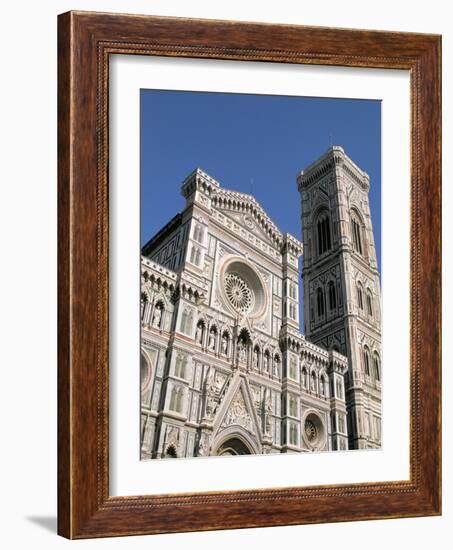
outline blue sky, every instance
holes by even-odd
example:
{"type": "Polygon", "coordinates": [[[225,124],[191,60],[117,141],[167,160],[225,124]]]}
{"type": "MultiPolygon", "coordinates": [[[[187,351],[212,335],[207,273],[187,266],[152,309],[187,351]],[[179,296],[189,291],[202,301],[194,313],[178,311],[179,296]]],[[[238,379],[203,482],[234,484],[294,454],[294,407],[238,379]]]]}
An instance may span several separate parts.
{"type": "Polygon", "coordinates": [[[253,194],[280,229],[301,239],[300,200],[296,185],[296,174],[324,153],[331,144],[342,146],[355,163],[369,174],[371,180],[370,203],[379,268],[381,259],[381,107],[380,101],[341,99],[155,90],[141,90],[141,243],[145,243],[184,206],[184,200],[180,193],[181,182],[194,168],[199,167],[216,179],[225,187],[253,194]]]}

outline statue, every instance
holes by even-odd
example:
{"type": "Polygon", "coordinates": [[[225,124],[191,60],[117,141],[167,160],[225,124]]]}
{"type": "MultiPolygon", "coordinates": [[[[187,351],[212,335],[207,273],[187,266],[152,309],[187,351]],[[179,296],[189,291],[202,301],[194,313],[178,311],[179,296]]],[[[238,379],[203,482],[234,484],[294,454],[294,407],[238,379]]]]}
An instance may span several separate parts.
{"type": "Polygon", "coordinates": [[[228,354],[228,337],[225,333],[222,338],[222,352],[225,356],[226,355],[228,354]]]}
{"type": "Polygon", "coordinates": [[[265,402],[264,404],[265,426],[265,432],[268,434],[272,433],[271,432],[271,424],[272,408],[271,391],[268,389],[266,392],[265,402]]]}
{"type": "Polygon", "coordinates": [[[152,326],[158,328],[161,326],[162,314],[162,308],[159,304],[155,306],[154,311],[152,323],[152,326]]]}
{"type": "Polygon", "coordinates": [[[256,348],[255,348],[253,356],[253,364],[254,368],[258,368],[259,364],[259,350],[256,348]]]}
{"type": "Polygon", "coordinates": [[[265,353],[264,356],[264,369],[267,373],[269,369],[269,357],[268,353],[265,353]]]}
{"type": "Polygon", "coordinates": [[[209,342],[208,346],[210,350],[215,351],[216,338],[216,334],[215,331],[211,330],[210,333],[209,338],[209,342]]]}
{"type": "Polygon", "coordinates": [[[200,322],[197,326],[196,331],[196,340],[200,345],[202,344],[203,334],[203,327],[201,323],[200,322]]]}
{"type": "Polygon", "coordinates": [[[205,408],[206,416],[209,417],[211,416],[214,410],[215,406],[215,396],[216,392],[215,379],[215,368],[211,367],[206,378],[206,404],[205,408]]]}
{"type": "Polygon", "coordinates": [[[239,346],[239,360],[243,362],[247,361],[246,360],[246,350],[245,343],[241,340],[240,339],[239,346]]]}

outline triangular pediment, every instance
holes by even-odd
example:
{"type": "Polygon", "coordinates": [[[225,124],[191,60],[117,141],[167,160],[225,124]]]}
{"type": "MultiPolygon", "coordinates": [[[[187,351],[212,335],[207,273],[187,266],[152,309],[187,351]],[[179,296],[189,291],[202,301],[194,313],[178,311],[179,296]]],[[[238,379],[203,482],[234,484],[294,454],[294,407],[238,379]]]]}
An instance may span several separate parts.
{"type": "Polygon", "coordinates": [[[235,426],[239,426],[251,434],[258,436],[261,430],[251,396],[250,390],[246,381],[238,372],[232,382],[223,400],[214,420],[214,433],[235,426]]]}
{"type": "Polygon", "coordinates": [[[225,189],[217,189],[212,198],[212,206],[217,210],[245,229],[274,246],[280,246],[284,237],[281,232],[262,207],[254,197],[248,194],[225,189]]]}
{"type": "Polygon", "coordinates": [[[269,245],[274,246],[276,244],[265,231],[261,224],[248,213],[240,213],[234,212],[227,210],[223,210],[223,214],[248,232],[251,233],[269,245]]]}

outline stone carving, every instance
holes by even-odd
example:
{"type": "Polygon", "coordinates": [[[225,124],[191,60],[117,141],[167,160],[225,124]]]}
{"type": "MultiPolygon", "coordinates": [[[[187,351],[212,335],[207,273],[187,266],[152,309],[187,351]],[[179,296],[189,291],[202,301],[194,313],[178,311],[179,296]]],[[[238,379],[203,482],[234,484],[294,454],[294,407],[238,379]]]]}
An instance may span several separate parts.
{"type": "Polygon", "coordinates": [[[156,304],[154,310],[152,322],[152,326],[156,328],[160,328],[162,319],[162,308],[161,304],[156,304]]]}
{"type": "Polygon", "coordinates": [[[229,340],[229,339],[226,333],[224,333],[224,334],[222,337],[222,353],[223,355],[227,355],[228,354],[229,340]]]}
{"type": "Polygon", "coordinates": [[[242,391],[243,390],[239,390],[232,401],[228,410],[221,424],[221,428],[225,428],[233,425],[237,425],[241,426],[250,432],[253,432],[252,425],[252,420],[248,411],[242,391]]]}
{"type": "Polygon", "coordinates": [[[265,428],[265,433],[270,435],[271,431],[272,417],[272,401],[271,390],[267,388],[264,402],[264,406],[265,428]]]}
{"type": "Polygon", "coordinates": [[[227,273],[224,282],[226,294],[232,306],[238,311],[242,313],[248,312],[252,305],[253,301],[253,297],[252,292],[246,281],[238,275],[233,273],[227,273]]]}

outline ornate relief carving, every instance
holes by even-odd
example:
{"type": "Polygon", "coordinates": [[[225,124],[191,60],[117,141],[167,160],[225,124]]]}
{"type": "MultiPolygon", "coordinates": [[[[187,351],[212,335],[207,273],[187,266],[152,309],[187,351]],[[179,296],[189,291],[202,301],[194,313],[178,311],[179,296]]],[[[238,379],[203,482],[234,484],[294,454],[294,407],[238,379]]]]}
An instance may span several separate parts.
{"type": "Polygon", "coordinates": [[[240,389],[232,401],[226,414],[221,424],[221,428],[225,428],[233,425],[237,425],[241,426],[250,432],[253,432],[252,424],[252,420],[247,408],[243,394],[240,389]]]}

